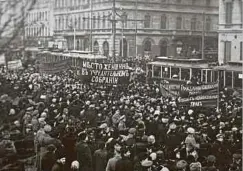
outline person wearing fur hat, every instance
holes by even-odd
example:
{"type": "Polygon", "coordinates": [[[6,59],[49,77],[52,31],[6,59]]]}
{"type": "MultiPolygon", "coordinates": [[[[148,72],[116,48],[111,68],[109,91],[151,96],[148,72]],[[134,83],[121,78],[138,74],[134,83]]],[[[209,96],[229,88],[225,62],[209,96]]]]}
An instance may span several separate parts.
{"type": "Polygon", "coordinates": [[[207,155],[206,162],[203,166],[202,164],[202,171],[210,171],[208,170],[217,171],[218,170],[216,166],[216,157],[213,155],[209,155],[208,157],[207,155]]]}
{"type": "Polygon", "coordinates": [[[65,171],[65,166],[64,168],[66,160],[65,154],[61,151],[57,151],[56,153],[56,157],[57,159],[51,170],[52,171],[65,171]]]}
{"type": "Polygon", "coordinates": [[[76,146],[77,161],[80,163],[79,171],[91,171],[92,169],[92,156],[90,148],[87,143],[87,134],[86,132],[83,132],[79,133],[79,140],[76,146]]]}
{"type": "Polygon", "coordinates": [[[167,154],[169,158],[174,159],[175,157],[175,149],[177,149],[181,143],[181,138],[177,132],[176,131],[177,126],[176,124],[172,122],[169,126],[169,130],[167,131],[166,140],[166,144],[168,152],[168,154],[167,154]]]}
{"type": "Polygon", "coordinates": [[[116,165],[117,161],[121,159],[121,146],[120,142],[116,141],[113,142],[115,143],[111,143],[114,145],[114,150],[113,157],[111,157],[108,161],[107,165],[106,166],[106,171],[115,171],[116,167],[116,165]]]}
{"type": "Polygon", "coordinates": [[[198,155],[196,149],[199,149],[200,148],[199,144],[197,144],[194,136],[195,132],[195,129],[191,127],[187,128],[187,131],[188,135],[185,140],[186,148],[187,157],[188,155],[192,155],[196,158],[198,158],[198,155]]]}
{"type": "Polygon", "coordinates": [[[61,139],[62,143],[64,147],[64,151],[66,155],[66,159],[65,168],[67,171],[71,169],[70,168],[71,162],[75,160],[76,158],[75,150],[76,138],[75,131],[74,127],[68,127],[70,126],[66,127],[65,132],[62,138],[61,139]]]}
{"type": "Polygon", "coordinates": [[[47,152],[44,153],[42,158],[41,161],[41,169],[44,171],[51,171],[53,166],[54,165],[56,161],[56,157],[55,153],[56,147],[52,144],[51,144],[47,146],[47,152]]]}
{"type": "Polygon", "coordinates": [[[131,152],[130,151],[128,148],[122,148],[121,151],[121,159],[119,159],[116,163],[115,167],[115,171],[131,171],[135,170],[133,168],[133,164],[130,157],[131,156],[131,152]]]}
{"type": "Polygon", "coordinates": [[[95,151],[93,157],[94,155],[94,163],[93,161],[94,167],[94,171],[104,171],[106,170],[106,166],[108,159],[107,157],[108,153],[105,146],[105,143],[101,141],[98,146],[99,146],[98,150],[95,151]]]}
{"type": "Polygon", "coordinates": [[[240,171],[242,168],[242,154],[238,153],[236,153],[232,155],[232,162],[229,166],[229,171],[240,171]]]}
{"type": "Polygon", "coordinates": [[[127,116],[123,115],[119,118],[118,128],[117,128],[120,134],[122,134],[126,132],[127,131],[126,122],[126,117],[127,116]]]}

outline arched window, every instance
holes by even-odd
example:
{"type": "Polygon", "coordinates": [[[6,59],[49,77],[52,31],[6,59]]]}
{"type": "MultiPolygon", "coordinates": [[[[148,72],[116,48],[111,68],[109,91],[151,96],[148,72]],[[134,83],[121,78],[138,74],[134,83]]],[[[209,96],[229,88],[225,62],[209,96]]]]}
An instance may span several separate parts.
{"type": "Polygon", "coordinates": [[[100,29],[100,15],[98,13],[97,20],[97,28],[100,29]]]}
{"type": "Polygon", "coordinates": [[[177,17],[176,24],[176,29],[182,29],[182,18],[181,17],[177,17]]]}
{"type": "Polygon", "coordinates": [[[93,26],[92,26],[95,30],[96,26],[96,16],[93,16],[93,26]]]}
{"type": "Polygon", "coordinates": [[[97,41],[96,42],[95,40],[93,49],[95,54],[97,54],[99,51],[99,45],[97,41]]]}
{"type": "Polygon", "coordinates": [[[161,29],[166,29],[166,23],[167,19],[166,15],[162,15],[161,18],[161,29]]]}
{"type": "Polygon", "coordinates": [[[61,30],[61,18],[59,18],[58,30],[61,30]]]}
{"type": "Polygon", "coordinates": [[[191,30],[196,30],[196,18],[192,18],[191,21],[191,30]]]}
{"type": "Polygon", "coordinates": [[[160,56],[167,56],[167,41],[163,40],[164,41],[160,41],[160,56]]]}
{"type": "Polygon", "coordinates": [[[107,57],[109,56],[109,44],[106,40],[103,44],[103,55],[107,57]]]}
{"type": "Polygon", "coordinates": [[[66,28],[65,23],[65,17],[63,15],[62,22],[62,30],[65,30],[65,26],[66,28]]]}
{"type": "Polygon", "coordinates": [[[68,23],[69,25],[68,20],[68,16],[66,16],[66,26],[65,28],[67,31],[68,27],[68,23]]]}
{"type": "Polygon", "coordinates": [[[126,58],[127,58],[128,46],[127,41],[124,37],[123,40],[120,40],[120,56],[126,58]]]}
{"type": "Polygon", "coordinates": [[[151,51],[151,49],[152,45],[150,40],[146,40],[144,44],[144,51],[151,51]]]}
{"type": "Polygon", "coordinates": [[[151,18],[152,17],[148,14],[145,15],[144,28],[150,28],[151,18]]]}
{"type": "Polygon", "coordinates": [[[103,13],[102,25],[104,25],[101,27],[105,28],[106,27],[106,23],[105,14],[103,13]]]}
{"type": "Polygon", "coordinates": [[[81,29],[81,16],[79,16],[78,21],[78,29],[81,29]]]}
{"type": "Polygon", "coordinates": [[[90,27],[90,18],[89,20],[90,16],[88,14],[87,25],[87,29],[91,28],[90,27]]]}
{"type": "Polygon", "coordinates": [[[123,12],[122,19],[124,23],[124,28],[127,28],[127,15],[128,14],[124,13],[123,12]]]}
{"type": "Polygon", "coordinates": [[[82,26],[83,24],[82,28],[85,29],[86,29],[85,24],[86,20],[85,19],[85,15],[82,20],[82,26]]]}

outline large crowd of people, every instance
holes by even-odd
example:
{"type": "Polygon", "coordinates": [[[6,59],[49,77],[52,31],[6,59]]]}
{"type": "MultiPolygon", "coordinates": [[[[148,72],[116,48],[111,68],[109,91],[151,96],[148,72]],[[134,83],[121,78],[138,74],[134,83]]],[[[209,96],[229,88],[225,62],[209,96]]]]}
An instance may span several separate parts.
{"type": "MultiPolygon", "coordinates": [[[[21,72],[8,72],[1,70],[0,78],[1,84],[0,111],[1,115],[0,164],[2,169],[7,163],[19,163],[18,147],[14,143],[18,140],[34,142],[35,162],[38,171],[69,171],[73,170],[84,171],[199,171],[239,171],[242,167],[242,101],[231,94],[227,87],[220,92],[220,102],[218,108],[197,108],[183,107],[178,104],[177,97],[164,97],[161,93],[159,85],[155,83],[149,84],[134,79],[128,86],[115,86],[84,84],[69,71],[53,75],[36,73],[34,68],[29,68],[21,72]]],[[[21,170],[24,166],[19,164],[17,168],[21,170]]]]}

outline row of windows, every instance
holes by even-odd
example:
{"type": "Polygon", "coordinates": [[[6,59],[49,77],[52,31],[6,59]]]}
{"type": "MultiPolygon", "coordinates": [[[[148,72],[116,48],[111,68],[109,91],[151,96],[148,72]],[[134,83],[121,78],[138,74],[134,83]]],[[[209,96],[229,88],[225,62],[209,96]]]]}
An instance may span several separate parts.
{"type": "MultiPolygon", "coordinates": [[[[91,0],[55,0],[55,6],[56,8],[61,7],[74,6],[85,5],[90,3],[89,1],[91,0]]],[[[92,0],[92,3],[97,3],[107,1],[113,1],[111,0],[92,0]]],[[[191,4],[193,5],[197,5],[201,0],[197,1],[199,0],[191,0],[191,4]]],[[[161,0],[161,4],[166,4],[171,3],[171,0],[161,0]]],[[[206,6],[210,6],[211,4],[211,0],[205,0],[205,4],[206,6]]],[[[177,0],[173,3],[178,4],[182,4],[182,0],[177,0]]],[[[142,2],[141,0],[137,2],[142,2]]],[[[130,0],[127,2],[131,2],[130,0]]]]}
{"type": "MultiPolygon", "coordinates": [[[[55,19],[55,30],[63,30],[70,29],[70,27],[74,27],[80,29],[89,29],[90,27],[90,18],[88,17],[84,18],[86,17],[79,16],[75,18],[70,18],[67,16],[59,16],[61,17],[55,19]]],[[[93,16],[92,20],[92,28],[95,29],[106,28],[111,26],[111,22],[110,22],[108,17],[104,16],[106,15],[101,16],[97,15],[99,16],[93,16]]],[[[168,18],[166,15],[162,15],[160,19],[160,29],[168,29],[168,18]]],[[[144,28],[152,28],[153,22],[150,15],[146,14],[144,18],[144,28]]],[[[192,18],[190,22],[191,30],[197,30],[198,26],[200,22],[197,18],[192,18]]],[[[184,29],[183,26],[183,18],[179,15],[176,19],[176,29],[184,29]]],[[[205,26],[204,26],[207,31],[211,30],[211,21],[210,17],[207,17],[205,21],[205,26]]],[[[128,28],[128,23],[127,14],[124,14],[123,17],[124,24],[124,28],[128,28]]]]}
{"type": "Polygon", "coordinates": [[[242,25],[243,21],[243,2],[239,2],[239,4],[237,3],[230,2],[226,2],[225,5],[225,21],[226,27],[228,27],[232,24],[232,20],[233,18],[238,19],[239,19],[240,16],[241,23],[242,25]],[[238,14],[238,12],[233,12],[234,10],[234,8],[238,8],[238,7],[235,6],[239,5],[239,10],[240,10],[238,14]],[[233,16],[233,15],[239,15],[234,17],[233,16]]]}
{"type": "Polygon", "coordinates": [[[90,0],[55,0],[55,7],[58,7],[56,8],[61,7],[76,6],[88,4],[90,0]]]}
{"type": "Polygon", "coordinates": [[[50,32],[48,28],[46,27],[28,27],[27,29],[26,27],[25,33],[26,31],[26,36],[28,37],[39,36],[43,37],[44,36],[50,36],[50,32]]]}
{"type": "MultiPolygon", "coordinates": [[[[232,45],[231,41],[227,41],[225,42],[224,43],[224,58],[225,62],[224,60],[225,63],[229,61],[231,61],[231,57],[232,55],[231,53],[232,45]]],[[[240,59],[242,62],[243,56],[243,42],[240,42],[240,59]]]]}
{"type": "MultiPolygon", "coordinates": [[[[211,4],[211,0],[206,0],[205,3],[206,6],[210,6],[211,4]]],[[[200,2],[197,0],[192,0],[191,3],[192,5],[196,5],[196,3],[200,2]]],[[[175,3],[177,4],[181,4],[182,2],[182,0],[176,0],[175,3]]],[[[161,0],[162,3],[166,3],[170,1],[171,0],[161,0]]]]}
{"type": "MultiPolygon", "coordinates": [[[[90,27],[90,17],[88,16],[83,16],[79,15],[81,16],[72,17],[66,16],[62,16],[58,18],[55,19],[55,30],[69,30],[70,28],[74,28],[74,27],[78,29],[89,29],[90,27]]],[[[111,26],[111,22],[109,21],[110,17],[104,15],[102,16],[93,16],[92,21],[92,27],[93,29],[100,28],[110,28],[111,26]]]]}
{"type": "Polygon", "coordinates": [[[27,19],[29,24],[30,23],[38,21],[41,21],[48,20],[49,16],[48,18],[49,13],[46,11],[43,11],[39,12],[35,12],[29,13],[27,19]]]}

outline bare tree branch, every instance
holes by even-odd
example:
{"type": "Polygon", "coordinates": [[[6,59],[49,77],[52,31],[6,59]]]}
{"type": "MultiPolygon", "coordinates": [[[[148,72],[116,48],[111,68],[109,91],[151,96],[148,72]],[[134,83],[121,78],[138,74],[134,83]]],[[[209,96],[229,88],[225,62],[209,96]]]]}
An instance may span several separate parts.
{"type": "Polygon", "coordinates": [[[0,20],[1,21],[5,18],[3,17],[7,17],[7,20],[3,23],[1,28],[0,29],[0,39],[1,39],[6,35],[10,35],[10,37],[7,41],[7,42],[1,45],[0,48],[0,49],[4,49],[9,46],[9,45],[25,28],[25,21],[27,17],[29,11],[33,8],[36,3],[37,0],[30,0],[32,1],[26,0],[7,0],[5,3],[7,4],[2,4],[1,12],[0,13],[2,14],[0,20]],[[14,26],[13,21],[15,21],[16,22],[14,26]]]}

